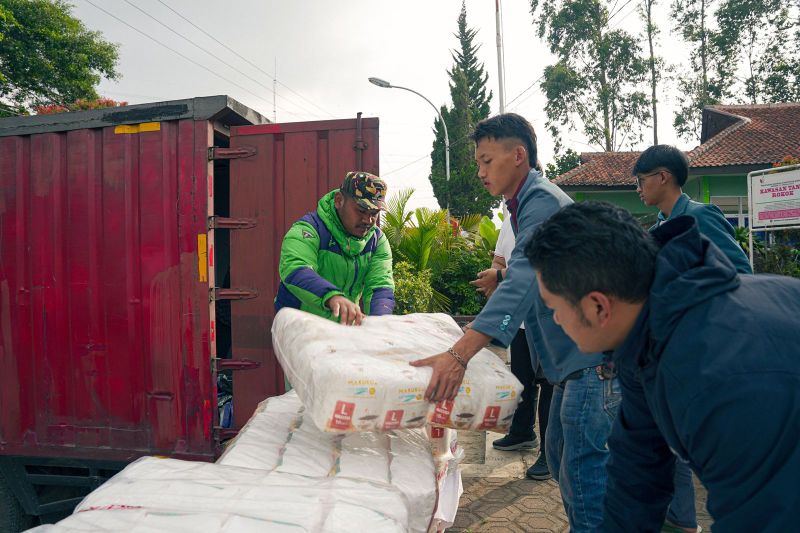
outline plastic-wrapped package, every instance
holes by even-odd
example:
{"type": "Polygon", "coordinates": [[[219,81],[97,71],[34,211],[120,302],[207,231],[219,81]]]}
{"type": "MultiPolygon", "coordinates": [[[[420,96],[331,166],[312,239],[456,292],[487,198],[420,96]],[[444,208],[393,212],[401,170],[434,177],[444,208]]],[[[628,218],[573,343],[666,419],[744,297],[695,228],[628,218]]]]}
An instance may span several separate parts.
{"type": "Polygon", "coordinates": [[[334,532],[350,532],[354,526],[368,525],[371,531],[391,532],[408,530],[409,515],[405,498],[400,491],[388,485],[378,486],[362,480],[332,477],[322,479],[205,463],[147,457],[134,462],[84,499],[70,518],[57,525],[78,530],[79,524],[89,524],[88,531],[130,530],[133,524],[147,518],[153,531],[170,531],[156,526],[155,522],[167,523],[169,515],[181,515],[181,523],[194,526],[194,531],[216,531],[235,517],[252,530],[271,531],[281,524],[287,531],[334,532]],[[147,512],[127,515],[117,512],[106,515],[105,511],[138,510],[147,512]],[[344,518],[348,516],[358,518],[345,525],[344,518]],[[121,522],[134,521],[123,527],[121,522]],[[83,513],[93,513],[91,518],[83,513]],[[211,526],[215,519],[217,528],[211,526]]]}
{"type": "Polygon", "coordinates": [[[440,436],[436,457],[431,452],[431,440],[422,428],[373,433],[332,434],[323,432],[305,418],[305,410],[294,391],[285,395],[265,400],[215,464],[156,458],[141,458],[85,498],[73,515],[53,526],[41,526],[36,533],[86,531],[205,531],[242,532],[259,531],[333,533],[356,531],[425,533],[432,526],[439,530],[452,523],[455,515],[451,502],[459,499],[460,477],[456,466],[457,485],[448,482],[453,473],[447,470],[449,464],[456,461],[459,453],[453,430],[438,428],[431,433],[440,436]],[[437,502],[445,508],[436,510],[437,502]]]}
{"type": "Polygon", "coordinates": [[[307,533],[301,526],[255,519],[236,515],[205,512],[179,513],[171,511],[167,512],[136,508],[109,508],[75,513],[55,524],[42,525],[28,531],[28,533],[84,533],[117,532],[152,533],[160,532],[179,533],[215,532],[220,533],[263,533],[267,531],[271,533],[307,533]]]}
{"type": "Polygon", "coordinates": [[[434,513],[437,499],[437,467],[430,449],[430,441],[423,428],[391,431],[383,433],[352,433],[344,435],[322,432],[313,423],[305,421],[305,411],[294,389],[280,397],[270,398],[261,403],[253,416],[227,447],[217,464],[241,466],[254,469],[301,472],[301,467],[315,469],[313,460],[303,460],[303,447],[295,447],[296,453],[287,457],[286,453],[293,443],[306,442],[315,443],[312,449],[317,456],[331,458],[333,466],[324,476],[346,477],[374,482],[376,486],[391,485],[402,493],[409,509],[409,531],[425,532],[434,513]],[[283,436],[283,442],[268,436],[271,432],[283,436]],[[298,440],[295,435],[302,430],[303,438],[298,440]],[[326,443],[327,451],[320,447],[319,443],[326,443]],[[287,430],[280,423],[292,425],[287,430]],[[259,440],[261,449],[258,454],[259,440]]]}
{"type": "Polygon", "coordinates": [[[446,314],[415,314],[400,316],[367,317],[360,327],[348,327],[292,308],[283,308],[273,321],[272,334],[276,354],[288,378],[317,426],[327,432],[387,431],[395,429],[422,427],[427,423],[459,429],[505,431],[509,426],[522,391],[522,385],[498,358],[487,350],[481,350],[471,359],[456,400],[432,404],[424,401],[423,396],[433,371],[428,367],[411,367],[407,362],[445,351],[463,334],[453,319],[446,314]]]}
{"type": "Polygon", "coordinates": [[[235,438],[228,442],[224,452],[216,463],[232,466],[238,466],[270,471],[275,469],[281,461],[284,447],[289,439],[289,434],[300,424],[303,407],[295,392],[291,392],[284,395],[270,398],[260,403],[252,416],[235,438]]]}

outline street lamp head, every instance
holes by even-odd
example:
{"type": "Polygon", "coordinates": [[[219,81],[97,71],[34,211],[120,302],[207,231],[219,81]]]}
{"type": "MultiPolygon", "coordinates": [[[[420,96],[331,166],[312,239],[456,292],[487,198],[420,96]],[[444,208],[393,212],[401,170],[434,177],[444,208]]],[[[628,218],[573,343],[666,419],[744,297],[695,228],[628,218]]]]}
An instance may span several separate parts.
{"type": "Polygon", "coordinates": [[[391,88],[392,86],[389,82],[379,78],[375,77],[372,77],[368,78],[369,82],[377,86],[384,88],[391,88]]]}

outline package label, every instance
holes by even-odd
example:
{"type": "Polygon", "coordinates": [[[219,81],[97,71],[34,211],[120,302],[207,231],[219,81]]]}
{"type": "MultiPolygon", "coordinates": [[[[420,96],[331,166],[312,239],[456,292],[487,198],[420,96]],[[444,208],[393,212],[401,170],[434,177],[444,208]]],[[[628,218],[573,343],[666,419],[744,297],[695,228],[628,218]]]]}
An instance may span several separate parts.
{"type": "Polygon", "coordinates": [[[343,430],[352,427],[352,418],[355,407],[355,403],[340,401],[336,402],[335,410],[331,419],[331,427],[334,429],[339,429],[343,430]]]}
{"type": "Polygon", "coordinates": [[[386,430],[396,429],[400,427],[402,420],[403,414],[403,410],[388,410],[384,420],[383,429],[386,430]]]}
{"type": "Polygon", "coordinates": [[[446,424],[449,422],[454,402],[449,400],[438,402],[435,406],[433,415],[430,421],[435,424],[446,424]]]}
{"type": "Polygon", "coordinates": [[[487,406],[485,412],[484,417],[480,427],[482,429],[488,429],[497,426],[499,414],[500,414],[500,406],[487,406]]]}

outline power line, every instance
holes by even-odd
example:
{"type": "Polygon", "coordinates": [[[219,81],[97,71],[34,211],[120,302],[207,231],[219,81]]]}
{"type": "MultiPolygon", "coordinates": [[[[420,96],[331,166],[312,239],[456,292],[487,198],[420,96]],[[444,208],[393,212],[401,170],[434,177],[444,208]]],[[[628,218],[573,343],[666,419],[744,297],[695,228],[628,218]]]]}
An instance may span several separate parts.
{"type": "Polygon", "coordinates": [[[381,177],[384,177],[388,175],[392,174],[419,162],[426,158],[430,157],[430,153],[426,153],[426,154],[413,161],[387,172],[381,173],[381,177]]]}
{"type": "MultiPolygon", "coordinates": [[[[150,35],[135,27],[99,6],[90,0],[84,0],[89,4],[133,30],[186,60],[208,72],[218,78],[254,96],[260,100],[267,102],[267,100],[246,88],[226,78],[205,66],[163,43],[150,35]]],[[[287,111],[287,113],[295,115],[295,114],[287,111]]]]}
{"type": "Polygon", "coordinates": [[[618,21],[610,28],[618,28],[625,19],[626,19],[637,10],[638,6],[634,5],[633,9],[632,9],[625,15],[620,19],[616,20],[618,21]]]}
{"type": "MultiPolygon", "coordinates": [[[[627,0],[626,4],[621,5],[619,9],[611,14],[608,19],[606,23],[610,23],[613,18],[617,15],[634,0],[627,0]]],[[[637,6],[634,6],[634,10],[635,8],[637,6]]]]}
{"type": "Polygon", "coordinates": [[[256,64],[252,62],[222,42],[202,28],[197,25],[179,12],[161,0],[158,0],[161,4],[201,32],[250,65],[268,77],[273,81],[285,88],[294,94],[328,115],[336,116],[306,98],[301,94],[297,92],[290,87],[279,81],[272,75],[262,69],[256,64]]]}
{"type": "Polygon", "coordinates": [[[531,89],[544,78],[544,74],[543,74],[533,82],[524,90],[520,93],[507,104],[507,108],[509,106],[520,97],[531,89]]]}
{"type": "MultiPolygon", "coordinates": [[[[227,67],[242,75],[271,93],[273,93],[272,89],[246,73],[229,64],[223,59],[199,45],[189,38],[183,35],[171,27],[137,6],[129,0],[124,0],[126,3],[154,21],[190,44],[218,61],[227,67]]],[[[304,111],[309,112],[308,110],[304,109],[304,111]]],[[[315,115],[315,113],[311,113],[310,114],[315,115]]]]}

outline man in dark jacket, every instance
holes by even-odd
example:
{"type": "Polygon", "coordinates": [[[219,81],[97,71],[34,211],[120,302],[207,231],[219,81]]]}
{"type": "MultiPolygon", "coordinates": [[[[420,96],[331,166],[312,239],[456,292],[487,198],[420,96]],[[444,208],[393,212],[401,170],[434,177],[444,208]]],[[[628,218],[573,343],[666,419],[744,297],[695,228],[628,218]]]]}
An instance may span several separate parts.
{"type": "MultiPolygon", "coordinates": [[[[649,229],[653,231],[665,222],[683,215],[689,215],[696,219],[699,231],[716,245],[734,265],[739,273],[752,274],[752,268],[744,251],[734,238],[734,229],[717,205],[705,204],[691,200],[680,188],[688,179],[689,164],[685,153],[672,145],[655,145],[642,152],[632,170],[640,197],[645,204],[658,206],[659,210],[657,223],[649,229]]],[[[694,483],[690,469],[685,463],[677,461],[674,478],[674,496],[667,513],[665,530],[694,533],[699,530],[696,516],[694,483]]]]}
{"type": "Polygon", "coordinates": [[[589,202],[570,206],[551,217],[535,234],[525,252],[536,269],[541,294],[557,321],[583,352],[614,350],[613,359],[623,388],[622,403],[609,441],[608,486],[605,502],[604,526],[607,531],[660,532],[672,493],[672,478],[676,456],[687,462],[708,490],[708,509],[715,521],[715,531],[796,531],[800,494],[797,489],[800,470],[800,348],[796,339],[800,324],[800,280],[775,276],[741,276],[719,248],[699,233],[696,220],[686,215],[663,224],[649,236],[625,210],[603,203],[589,202]]]}

